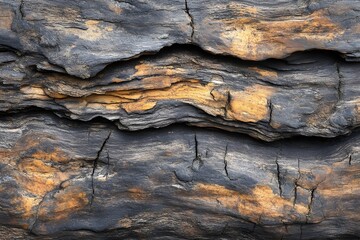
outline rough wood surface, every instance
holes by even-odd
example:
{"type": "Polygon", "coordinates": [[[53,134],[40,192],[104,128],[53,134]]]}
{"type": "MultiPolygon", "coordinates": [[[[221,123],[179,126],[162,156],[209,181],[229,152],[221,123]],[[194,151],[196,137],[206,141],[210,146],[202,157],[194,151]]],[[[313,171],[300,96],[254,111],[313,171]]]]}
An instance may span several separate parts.
{"type": "Polygon", "coordinates": [[[298,135],[331,137],[347,133],[360,124],[360,84],[358,80],[360,72],[360,63],[347,63],[331,52],[317,52],[297,53],[283,60],[272,60],[260,62],[243,61],[225,57],[223,58],[204,53],[197,48],[181,46],[164,50],[157,56],[145,57],[125,63],[113,64],[96,77],[86,81],[59,73],[44,71],[43,58],[28,56],[18,58],[8,53],[2,58],[9,63],[0,66],[0,70],[5,76],[0,87],[0,111],[15,111],[28,107],[38,107],[55,111],[59,114],[86,121],[99,116],[117,122],[119,129],[136,130],[152,127],[162,127],[173,123],[182,122],[193,125],[219,128],[230,131],[247,133],[258,138],[269,140],[298,135]]]}
{"type": "Polygon", "coordinates": [[[314,49],[326,49],[340,51],[348,60],[357,60],[360,55],[359,48],[360,24],[359,26],[360,6],[359,1],[347,0],[323,0],[319,1],[313,0],[293,0],[261,1],[253,0],[239,1],[219,0],[215,1],[201,0],[188,0],[189,11],[193,20],[194,31],[193,38],[195,43],[212,52],[233,55],[244,59],[259,60],[270,58],[282,58],[293,52],[314,49]]]}
{"type": "Polygon", "coordinates": [[[360,5],[358,1],[348,0],[337,1],[331,0],[316,1],[298,0],[282,0],[264,3],[253,0],[246,1],[212,0],[168,0],[130,0],[126,1],[106,0],[83,1],[49,0],[1,0],[0,5],[2,22],[0,26],[0,45],[8,46],[21,52],[34,52],[44,55],[50,63],[54,64],[70,74],[84,78],[92,77],[111,62],[132,58],[145,53],[156,52],[162,48],[173,44],[192,43],[212,52],[236,56],[243,59],[258,60],[269,58],[282,58],[296,51],[312,49],[324,49],[340,51],[348,59],[357,61],[359,57],[360,31],[359,19],[360,13],[360,5]]]}
{"type": "Polygon", "coordinates": [[[112,124],[101,122],[82,123],[66,120],[47,114],[27,114],[2,117],[0,126],[1,180],[1,224],[15,226],[26,229],[37,235],[51,235],[56,239],[72,236],[101,237],[157,237],[188,238],[221,236],[225,238],[250,239],[281,239],[310,239],[319,237],[348,238],[360,236],[358,200],[360,196],[359,171],[359,150],[360,136],[357,131],[350,136],[337,139],[307,139],[303,138],[266,143],[254,140],[246,136],[179,126],[152,131],[128,132],[118,131],[112,124]]]}
{"type": "Polygon", "coordinates": [[[261,239],[360,239],[360,133],[357,129],[360,124],[360,0],[278,0],[274,1],[196,0],[0,0],[0,239],[261,239]]]}

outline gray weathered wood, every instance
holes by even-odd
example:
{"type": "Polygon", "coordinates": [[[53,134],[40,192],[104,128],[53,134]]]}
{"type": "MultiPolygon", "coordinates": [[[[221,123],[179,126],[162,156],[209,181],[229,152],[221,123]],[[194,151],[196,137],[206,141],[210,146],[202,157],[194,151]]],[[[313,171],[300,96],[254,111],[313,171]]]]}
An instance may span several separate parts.
{"type": "Polygon", "coordinates": [[[192,125],[214,127],[230,131],[246,133],[268,141],[296,135],[332,137],[347,133],[360,124],[360,105],[359,97],[360,85],[358,78],[360,71],[360,63],[347,63],[331,52],[317,52],[297,53],[283,60],[272,60],[259,62],[243,61],[232,58],[222,57],[214,58],[214,55],[204,53],[197,48],[178,47],[164,50],[157,56],[145,57],[125,63],[113,64],[97,76],[87,81],[52,71],[43,71],[49,67],[43,64],[44,59],[40,57],[25,56],[0,67],[2,75],[1,82],[0,111],[16,111],[32,107],[38,107],[55,111],[59,114],[75,119],[86,121],[99,116],[117,122],[119,129],[136,130],[152,127],[162,127],[170,124],[183,122],[192,125]]]}
{"type": "Polygon", "coordinates": [[[357,131],[350,136],[327,140],[303,138],[266,143],[254,140],[244,135],[177,126],[150,131],[126,132],[120,131],[110,123],[94,121],[87,123],[62,119],[49,114],[32,113],[25,116],[20,114],[1,118],[0,127],[1,181],[0,210],[0,224],[29,230],[36,236],[48,236],[52,239],[86,236],[90,238],[113,237],[179,238],[184,239],[222,237],[228,239],[300,239],[335,239],[360,236],[358,206],[360,194],[359,173],[359,150],[360,136],[357,131]]]}
{"type": "Polygon", "coordinates": [[[0,0],[0,239],[273,239],[360,239],[360,181],[360,133],[358,129],[360,121],[360,0],[277,0],[273,1],[203,0],[0,0]]]}
{"type": "Polygon", "coordinates": [[[282,58],[296,51],[312,49],[323,49],[339,51],[349,60],[358,60],[360,46],[359,42],[360,28],[358,21],[360,10],[360,2],[347,0],[341,1],[325,0],[320,2],[314,1],[275,1],[264,3],[253,0],[244,2],[223,0],[219,1],[177,0],[168,1],[164,0],[129,1],[103,0],[86,1],[44,0],[33,0],[29,1],[19,0],[1,0],[0,5],[2,22],[0,26],[0,45],[8,46],[21,52],[33,52],[45,56],[49,62],[58,66],[71,75],[87,78],[95,75],[108,64],[117,61],[133,58],[139,55],[158,51],[165,46],[175,44],[192,43],[214,53],[232,55],[243,59],[260,60],[268,58],[282,58]]]}

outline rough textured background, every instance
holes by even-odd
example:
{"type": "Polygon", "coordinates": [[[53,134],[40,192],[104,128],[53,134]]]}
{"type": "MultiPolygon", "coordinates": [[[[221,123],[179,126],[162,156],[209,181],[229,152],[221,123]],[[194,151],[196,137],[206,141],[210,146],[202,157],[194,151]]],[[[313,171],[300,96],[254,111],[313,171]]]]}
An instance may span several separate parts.
{"type": "Polygon", "coordinates": [[[40,0],[0,0],[0,239],[111,239],[115,238],[202,239],[360,239],[360,132],[356,129],[360,124],[360,2],[356,0],[278,0],[274,1],[186,0],[94,0],[90,1],[40,0]]]}

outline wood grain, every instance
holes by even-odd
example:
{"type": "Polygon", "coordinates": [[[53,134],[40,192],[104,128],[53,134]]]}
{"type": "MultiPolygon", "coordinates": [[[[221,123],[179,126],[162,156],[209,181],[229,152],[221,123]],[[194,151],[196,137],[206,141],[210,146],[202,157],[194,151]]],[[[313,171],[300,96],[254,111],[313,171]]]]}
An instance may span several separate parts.
{"type": "Polygon", "coordinates": [[[0,239],[253,239],[360,239],[360,233],[360,129],[360,23],[360,0],[277,0],[273,1],[237,0],[95,0],[88,1],[41,0],[0,0],[0,239]]]}
{"type": "Polygon", "coordinates": [[[21,52],[34,52],[45,56],[47,60],[69,74],[83,78],[88,78],[95,75],[107,65],[113,62],[127,60],[142,54],[157,52],[165,46],[176,44],[192,43],[214,53],[230,55],[249,60],[263,60],[269,58],[282,58],[294,52],[312,49],[323,49],[341,52],[347,60],[359,61],[359,48],[360,26],[358,20],[360,12],[360,5],[357,1],[341,0],[343,1],[325,0],[321,1],[289,0],[264,3],[252,0],[242,2],[225,0],[208,0],[204,1],[184,0],[162,1],[156,0],[138,1],[130,0],[126,1],[106,0],[83,1],[47,0],[15,1],[1,0],[0,5],[2,22],[0,26],[0,45],[8,46],[21,52]]]}
{"type": "Polygon", "coordinates": [[[112,64],[98,75],[86,81],[61,73],[45,70],[42,57],[27,56],[16,58],[0,67],[0,71],[4,74],[0,88],[0,111],[17,111],[31,107],[37,107],[54,111],[63,116],[85,121],[101,116],[117,123],[119,128],[133,131],[153,127],[162,127],[174,123],[184,123],[197,126],[213,127],[235,132],[247,133],[254,137],[269,141],[296,135],[332,137],[348,133],[359,124],[359,86],[360,63],[347,63],[332,52],[319,52],[315,51],[294,54],[284,60],[271,60],[259,62],[243,61],[228,57],[215,57],[195,47],[178,46],[164,50],[156,56],[145,57],[125,63],[112,64]]]}
{"type": "Polygon", "coordinates": [[[355,237],[360,235],[358,227],[359,217],[358,200],[360,192],[358,174],[359,146],[360,136],[357,131],[350,136],[327,140],[303,138],[266,143],[257,141],[243,135],[179,126],[158,129],[155,134],[150,130],[132,133],[119,131],[110,123],[94,121],[83,123],[61,119],[51,114],[33,113],[25,116],[18,114],[1,118],[0,132],[1,176],[1,224],[31,231],[36,236],[49,236],[53,239],[63,239],[70,236],[102,237],[109,236],[115,237],[194,238],[200,236],[207,238],[218,236],[229,238],[263,239],[268,238],[298,239],[301,233],[302,239],[355,237]]]}

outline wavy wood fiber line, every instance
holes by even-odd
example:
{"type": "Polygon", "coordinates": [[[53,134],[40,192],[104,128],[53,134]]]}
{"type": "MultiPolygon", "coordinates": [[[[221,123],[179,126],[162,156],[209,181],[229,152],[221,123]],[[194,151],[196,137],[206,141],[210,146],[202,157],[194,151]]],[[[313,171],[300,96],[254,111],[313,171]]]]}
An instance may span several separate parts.
{"type": "Polygon", "coordinates": [[[0,239],[306,239],[360,239],[360,164],[360,81],[360,2],[347,0],[297,0],[258,1],[212,0],[94,0],[90,1],[40,0],[0,0],[0,239]]]}

